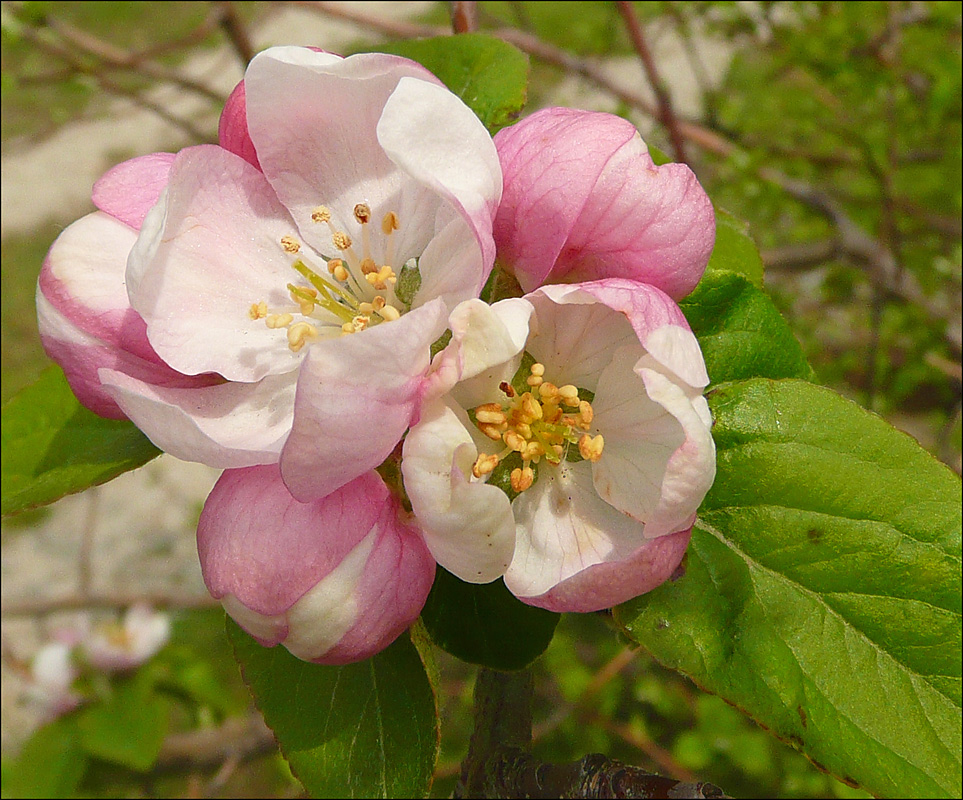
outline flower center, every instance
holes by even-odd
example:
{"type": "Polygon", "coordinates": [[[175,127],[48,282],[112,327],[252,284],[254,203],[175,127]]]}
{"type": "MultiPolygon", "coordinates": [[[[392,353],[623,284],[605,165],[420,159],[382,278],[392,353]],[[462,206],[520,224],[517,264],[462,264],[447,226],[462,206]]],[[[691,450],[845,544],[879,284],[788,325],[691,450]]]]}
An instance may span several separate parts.
{"type": "Polygon", "coordinates": [[[284,235],[279,243],[283,251],[294,257],[292,267],[307,283],[286,285],[294,306],[272,309],[263,301],[252,304],[248,312],[251,320],[262,320],[271,329],[286,329],[289,348],[297,353],[309,342],[322,337],[356,333],[378,324],[398,319],[408,308],[418,282],[417,261],[412,259],[400,273],[415,273],[415,282],[407,281],[404,287],[398,285],[399,275],[391,264],[394,258],[394,232],[401,226],[398,216],[393,210],[385,214],[380,227],[385,240],[383,264],[378,265],[372,256],[370,227],[371,209],[366,203],[358,203],[353,210],[354,218],[361,226],[361,252],[359,256],[349,235],[333,226],[330,210],[322,205],[313,210],[312,219],[315,223],[328,225],[332,243],[339,254],[336,258],[321,256],[327,266],[317,269],[301,244],[294,236],[284,235]]]}
{"type": "Polygon", "coordinates": [[[533,464],[538,465],[542,459],[553,466],[565,459],[571,445],[576,444],[580,457],[596,463],[601,456],[604,443],[602,435],[591,436],[589,432],[594,414],[590,401],[579,398],[579,388],[571,384],[560,386],[544,380],[545,366],[535,361],[524,383],[531,389],[520,393],[507,381],[498,386],[507,399],[505,403],[489,403],[478,406],[473,412],[476,426],[492,440],[504,442],[505,449],[495,454],[480,454],[471,470],[476,479],[492,473],[502,460],[514,453],[520,454],[522,465],[513,469],[510,475],[510,484],[513,491],[519,493],[531,487],[535,479],[533,464]]]}

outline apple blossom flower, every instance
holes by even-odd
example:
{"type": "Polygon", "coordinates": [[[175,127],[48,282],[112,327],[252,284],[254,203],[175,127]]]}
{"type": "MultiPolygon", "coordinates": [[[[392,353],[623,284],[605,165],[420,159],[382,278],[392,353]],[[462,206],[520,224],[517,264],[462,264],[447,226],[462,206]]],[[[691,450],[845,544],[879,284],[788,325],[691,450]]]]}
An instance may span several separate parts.
{"type": "Polygon", "coordinates": [[[475,299],[459,305],[451,316],[452,341],[433,363],[432,385],[418,421],[404,441],[402,468],[406,489],[430,550],[440,564],[465,581],[483,583],[503,575],[508,588],[524,602],[556,611],[590,611],[609,607],[654,588],[669,577],[684,555],[697,509],[714,478],[715,465],[710,413],[701,392],[709,381],[698,344],[678,306],[659,289],[632,281],[614,279],[589,283],[545,286],[524,298],[504,300],[489,306],[475,299]]]}
{"type": "Polygon", "coordinates": [[[640,281],[658,287],[675,299],[681,299],[695,287],[704,272],[714,243],[715,228],[713,206],[691,170],[682,163],[655,165],[642,138],[631,123],[615,115],[567,108],[548,108],[537,112],[495,134],[495,142],[503,170],[504,190],[494,229],[500,264],[513,272],[523,291],[529,292],[546,283],[572,283],[618,277],[640,281]]]}
{"type": "Polygon", "coordinates": [[[129,417],[158,447],[179,457],[229,469],[279,462],[287,485],[300,500],[320,499],[381,463],[398,442],[415,414],[432,343],[443,331],[451,307],[479,293],[495,257],[490,227],[501,192],[501,174],[493,143],[476,115],[421,65],[393,55],[363,54],[345,58],[300,47],[279,47],[255,56],[221,120],[221,146],[200,146],[123,165],[99,183],[98,211],[72,225],[51,248],[38,287],[41,333],[49,354],[63,365],[79,398],[98,413],[129,417]]]}
{"type": "Polygon", "coordinates": [[[225,471],[209,496],[198,525],[198,547],[204,579],[210,591],[241,626],[266,647],[280,643],[301,659],[329,664],[343,664],[368,658],[387,646],[418,617],[430,589],[436,567],[418,529],[376,472],[367,472],[321,500],[303,504],[293,498],[282,481],[277,464],[225,471]]]}
{"type": "Polygon", "coordinates": [[[115,672],[132,669],[147,661],[165,646],[170,637],[170,620],[167,614],[158,612],[143,604],[135,604],[126,611],[122,622],[108,622],[94,627],[82,640],[82,650],[90,665],[105,672],[115,672]]]}

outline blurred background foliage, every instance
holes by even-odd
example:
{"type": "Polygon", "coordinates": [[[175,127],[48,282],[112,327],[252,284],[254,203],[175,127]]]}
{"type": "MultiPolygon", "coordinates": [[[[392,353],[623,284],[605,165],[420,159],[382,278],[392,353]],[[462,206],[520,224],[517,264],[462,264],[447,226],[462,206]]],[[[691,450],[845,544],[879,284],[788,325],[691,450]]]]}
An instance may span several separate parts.
{"type": "MultiPolygon", "coordinates": [[[[641,127],[651,145],[673,154],[672,126],[688,131],[685,155],[715,203],[747,222],[767,264],[766,284],[801,342],[820,382],[854,398],[909,433],[960,472],[961,109],[961,5],[956,2],[649,2],[631,4],[657,49],[671,41],[695,79],[699,112],[677,105],[664,126],[627,99],[589,81],[601,107],[623,113],[641,127]],[[726,50],[728,67],[719,71],[705,55],[708,45],[726,50]]],[[[736,797],[859,797],[867,795],[833,780],[729,706],[623,644],[603,614],[564,617],[549,651],[537,662],[536,755],[561,762],[597,751],[675,778],[709,780],[736,797]]],[[[2,3],[2,134],[5,160],[80,120],[110,115],[116,96],[147,105],[151,88],[180,76],[179,67],[198,49],[232,48],[243,61],[250,46],[246,33],[286,6],[315,6],[319,14],[361,13],[386,4],[258,3],[6,2],[2,3]]],[[[19,753],[4,753],[4,795],[158,796],[296,796],[301,791],[261,729],[204,759],[161,748],[145,770],[78,743],[71,714],[38,733],[19,753]],[[54,776],[61,782],[34,787],[25,775],[54,776]],[[49,769],[56,754],[68,769],[49,769]]],[[[173,642],[138,672],[150,675],[145,692],[165,698],[163,723],[173,738],[227,730],[224,722],[251,714],[225,639],[219,610],[177,611],[173,642]]],[[[543,44],[579,63],[610,69],[637,59],[617,4],[607,2],[478,2],[477,28],[543,44]]],[[[32,292],[43,256],[58,232],[86,209],[65,207],[54,219],[38,219],[34,228],[5,234],[2,243],[2,397],[5,402],[47,365],[37,336],[32,292]]],[[[439,652],[443,739],[434,796],[450,795],[469,739],[473,668],[439,652]]],[[[528,111],[564,100],[574,73],[533,49],[528,111]]],[[[175,119],[171,123],[190,143],[216,138],[216,113],[213,127],[175,119]]],[[[413,24],[450,27],[449,3],[435,3],[413,24]]],[[[360,28],[355,50],[399,31],[373,22],[360,28]]],[[[99,703],[137,676],[86,690],[99,703]]],[[[4,526],[4,536],[29,534],[29,519],[4,526]]],[[[4,208],[19,201],[5,183],[4,208]]],[[[627,87],[655,106],[641,85],[627,87]]],[[[211,90],[209,100],[214,110],[224,98],[211,90]]],[[[183,91],[203,95],[202,87],[182,85],[183,91]]],[[[114,153],[114,162],[139,153],[114,153]]]]}

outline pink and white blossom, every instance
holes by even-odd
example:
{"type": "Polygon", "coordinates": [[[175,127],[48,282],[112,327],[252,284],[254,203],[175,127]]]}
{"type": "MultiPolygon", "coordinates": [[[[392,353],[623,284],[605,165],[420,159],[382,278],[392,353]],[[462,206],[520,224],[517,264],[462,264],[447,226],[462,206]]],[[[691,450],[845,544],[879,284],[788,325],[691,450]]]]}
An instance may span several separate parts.
{"type": "Polygon", "coordinates": [[[132,669],[146,662],[164,647],[170,639],[171,629],[169,616],[142,604],[136,604],[127,609],[121,622],[108,622],[94,626],[85,636],[82,642],[82,649],[86,659],[93,668],[106,672],[116,672],[132,669]]]}
{"type": "Polygon", "coordinates": [[[474,113],[419,64],[392,55],[366,54],[343,58],[303,47],[268,49],[253,60],[221,119],[220,146],[200,146],[126,163],[103,178],[94,192],[99,211],[73,224],[51,248],[37,289],[41,333],[49,354],[62,364],[79,399],[99,414],[130,417],[163,451],[226,469],[279,463],[288,488],[302,500],[321,498],[380,464],[396,445],[416,413],[431,343],[443,332],[450,308],[479,292],[493,264],[492,221],[501,191],[501,174],[493,142],[474,113]]]}
{"type": "Polygon", "coordinates": [[[591,283],[546,286],[523,298],[501,301],[490,306],[476,300],[463,302],[451,315],[452,341],[433,363],[432,383],[419,420],[405,439],[402,466],[406,489],[432,554],[441,565],[465,581],[483,583],[503,575],[508,588],[525,602],[557,611],[591,611],[612,606],[652,589],[668,578],[682,560],[698,507],[714,478],[715,466],[710,414],[701,390],[709,383],[700,349],[678,306],[660,290],[631,281],[612,279],[591,283]],[[495,484],[510,484],[513,500],[495,484]]]}
{"type": "Polygon", "coordinates": [[[80,673],[73,658],[76,642],[72,637],[61,637],[42,645],[31,660],[28,681],[24,696],[38,711],[42,721],[50,721],[78,707],[83,701],[83,696],[73,690],[72,685],[80,673]]]}
{"type": "Polygon", "coordinates": [[[655,165],[642,138],[631,123],[615,115],[567,108],[549,108],[536,112],[494,136],[504,175],[504,192],[494,228],[500,263],[513,272],[524,292],[529,292],[546,283],[572,283],[611,278],[626,278],[654,285],[679,300],[694,288],[704,272],[714,243],[715,228],[713,206],[691,170],[682,163],[655,165]]]}
{"type": "Polygon", "coordinates": [[[208,499],[198,524],[198,547],[204,579],[210,591],[240,625],[265,646],[283,645],[301,659],[329,664],[343,664],[368,658],[387,646],[417,618],[429,592],[436,567],[416,525],[376,472],[367,472],[321,500],[303,504],[294,499],[282,481],[276,464],[225,471],[208,499]]]}

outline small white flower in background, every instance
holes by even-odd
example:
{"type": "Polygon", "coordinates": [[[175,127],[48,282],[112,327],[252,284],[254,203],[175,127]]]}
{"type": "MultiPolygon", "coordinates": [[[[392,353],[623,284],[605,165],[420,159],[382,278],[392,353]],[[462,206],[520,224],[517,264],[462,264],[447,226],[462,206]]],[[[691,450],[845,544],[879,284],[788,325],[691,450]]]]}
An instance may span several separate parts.
{"type": "Polygon", "coordinates": [[[145,662],[158,652],[168,642],[170,635],[170,623],[168,615],[162,612],[156,612],[144,605],[134,605],[126,612],[122,622],[113,621],[95,627],[81,644],[87,661],[95,668],[107,672],[115,672],[133,668],[145,662]]]}
{"type": "Polygon", "coordinates": [[[38,707],[43,721],[50,721],[74,709],[81,703],[83,698],[71,689],[73,683],[79,673],[72,654],[77,643],[65,637],[63,641],[52,641],[42,646],[33,657],[30,667],[29,682],[25,695],[28,702],[38,707]]]}

